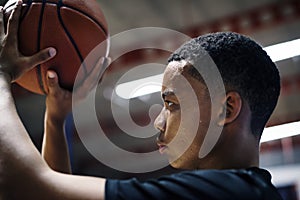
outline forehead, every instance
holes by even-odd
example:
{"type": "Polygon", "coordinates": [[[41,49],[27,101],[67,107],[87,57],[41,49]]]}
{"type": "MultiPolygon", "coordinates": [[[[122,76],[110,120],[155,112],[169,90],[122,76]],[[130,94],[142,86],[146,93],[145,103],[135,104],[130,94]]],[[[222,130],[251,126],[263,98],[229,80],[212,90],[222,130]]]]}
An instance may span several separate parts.
{"type": "Polygon", "coordinates": [[[189,63],[184,60],[180,60],[182,61],[173,61],[168,64],[165,70],[163,79],[162,92],[168,91],[172,91],[177,94],[176,95],[180,94],[184,95],[188,95],[189,92],[194,92],[199,93],[202,89],[203,91],[203,84],[198,80],[194,78],[189,74],[187,73],[183,73],[186,68],[187,70],[188,64],[189,63]]]}
{"type": "Polygon", "coordinates": [[[180,61],[171,61],[167,66],[165,70],[164,75],[163,81],[167,83],[167,82],[176,80],[180,76],[182,76],[182,73],[184,68],[187,63],[186,61],[182,60],[180,61]]]}

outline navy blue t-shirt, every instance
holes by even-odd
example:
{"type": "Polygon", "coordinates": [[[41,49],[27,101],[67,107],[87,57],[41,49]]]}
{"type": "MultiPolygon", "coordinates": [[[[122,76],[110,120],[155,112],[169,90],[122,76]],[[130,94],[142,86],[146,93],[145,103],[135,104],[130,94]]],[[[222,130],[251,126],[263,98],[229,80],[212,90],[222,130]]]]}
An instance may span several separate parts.
{"type": "Polygon", "coordinates": [[[116,180],[108,179],[106,183],[105,194],[105,199],[109,200],[126,199],[134,200],[135,199],[143,200],[150,199],[185,199],[226,200],[224,199],[237,200],[239,199],[244,200],[278,200],[282,199],[276,189],[271,182],[271,176],[269,172],[263,169],[253,167],[253,168],[237,170],[203,170],[187,171],[162,177],[160,178],[141,182],[134,178],[127,180],[116,180]]]}

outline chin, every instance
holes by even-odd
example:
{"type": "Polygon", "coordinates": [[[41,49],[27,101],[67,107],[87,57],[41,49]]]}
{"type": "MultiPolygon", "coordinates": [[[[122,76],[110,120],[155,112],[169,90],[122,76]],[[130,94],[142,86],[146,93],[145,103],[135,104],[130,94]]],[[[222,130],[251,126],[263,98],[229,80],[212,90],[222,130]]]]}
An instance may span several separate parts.
{"type": "Polygon", "coordinates": [[[176,169],[187,170],[193,170],[198,169],[199,164],[200,163],[195,160],[191,160],[181,159],[180,158],[178,159],[174,161],[175,160],[169,162],[172,167],[176,169]]]}
{"type": "Polygon", "coordinates": [[[185,163],[179,160],[174,160],[176,161],[170,162],[170,166],[176,169],[188,169],[186,165],[187,164],[183,164],[185,163]]]}

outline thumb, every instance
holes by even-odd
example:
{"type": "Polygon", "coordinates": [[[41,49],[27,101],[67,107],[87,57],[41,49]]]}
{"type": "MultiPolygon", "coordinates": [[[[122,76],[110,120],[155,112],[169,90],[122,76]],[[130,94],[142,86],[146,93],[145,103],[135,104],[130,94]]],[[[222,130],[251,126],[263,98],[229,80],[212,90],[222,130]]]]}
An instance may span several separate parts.
{"type": "Polygon", "coordinates": [[[56,49],[52,47],[42,50],[39,52],[33,55],[28,57],[28,64],[33,67],[45,62],[49,60],[55,56],[56,54],[56,49]]]}
{"type": "Polygon", "coordinates": [[[52,94],[50,93],[55,94],[60,88],[58,82],[58,77],[56,73],[57,72],[51,71],[53,70],[48,70],[47,73],[47,83],[49,91],[49,94],[52,94]]]}

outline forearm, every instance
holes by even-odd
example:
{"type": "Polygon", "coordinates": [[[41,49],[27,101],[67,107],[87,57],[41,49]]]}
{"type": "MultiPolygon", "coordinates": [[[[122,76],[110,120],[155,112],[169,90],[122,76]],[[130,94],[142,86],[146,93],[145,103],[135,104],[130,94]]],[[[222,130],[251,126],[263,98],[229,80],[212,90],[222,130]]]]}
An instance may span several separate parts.
{"type": "Polygon", "coordinates": [[[54,170],[60,172],[67,173],[71,173],[71,170],[69,158],[69,154],[66,140],[64,132],[64,120],[55,120],[50,118],[52,117],[48,115],[48,114],[46,110],[45,119],[45,127],[43,143],[42,148],[42,153],[43,157],[50,167],[54,170]]]}
{"type": "Polygon", "coordinates": [[[32,142],[18,116],[13,100],[10,89],[10,83],[0,72],[0,199],[57,199],[104,199],[105,179],[100,178],[86,177],[67,175],[55,172],[50,169],[42,158],[32,142]]]}
{"type": "Polygon", "coordinates": [[[34,184],[34,179],[38,177],[38,174],[46,171],[47,167],[46,163],[41,159],[39,153],[31,141],[23,125],[18,116],[13,100],[10,89],[10,84],[6,77],[2,74],[0,74],[0,144],[0,152],[1,166],[0,171],[1,183],[4,189],[5,193],[11,193],[20,192],[19,189],[22,190],[27,187],[31,184],[34,184]],[[14,190],[16,191],[9,191],[14,190]]]}

